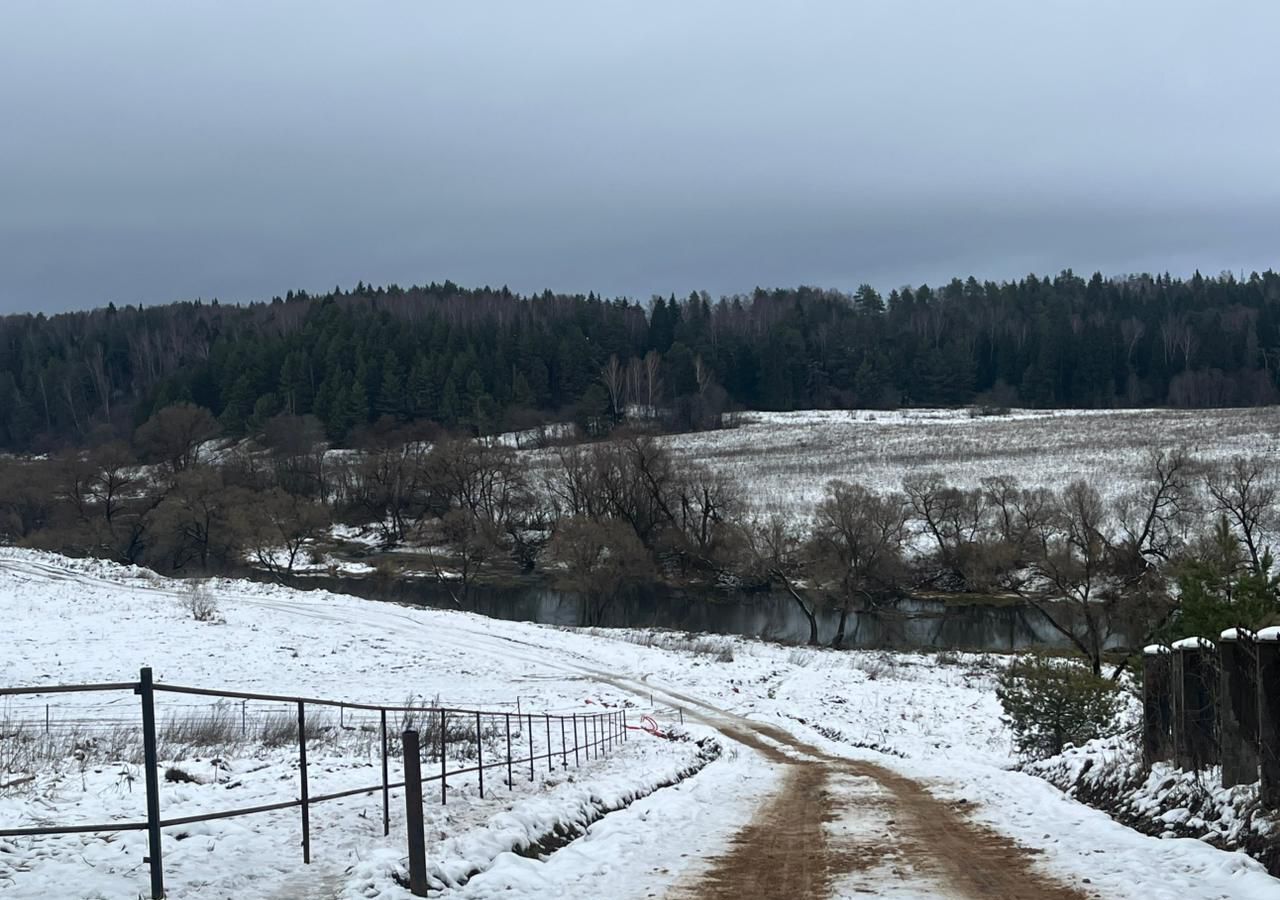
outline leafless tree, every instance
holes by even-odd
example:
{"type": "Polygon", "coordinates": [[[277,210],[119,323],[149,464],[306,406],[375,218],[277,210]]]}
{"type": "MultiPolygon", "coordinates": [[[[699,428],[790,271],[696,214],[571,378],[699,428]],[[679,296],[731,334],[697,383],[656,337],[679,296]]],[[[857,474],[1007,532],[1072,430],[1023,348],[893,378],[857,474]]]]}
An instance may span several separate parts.
{"type": "Polygon", "coordinates": [[[354,497],[381,530],[383,545],[392,546],[401,542],[428,511],[429,497],[429,448],[421,442],[387,441],[367,450],[357,465],[356,476],[357,492],[354,497]]]}
{"type": "Polygon", "coordinates": [[[965,574],[967,558],[971,547],[980,540],[984,530],[988,498],[985,492],[978,490],[963,490],[949,484],[941,474],[935,472],[922,475],[912,475],[904,479],[903,486],[914,519],[923,532],[931,538],[937,549],[939,560],[953,572],[965,574]]]}
{"type": "Polygon", "coordinates": [[[1160,335],[1163,352],[1163,360],[1167,367],[1172,365],[1173,358],[1181,342],[1183,333],[1187,327],[1183,316],[1170,313],[1160,324],[1160,335]]]}
{"type": "Polygon", "coordinates": [[[676,469],[673,487],[675,495],[674,511],[677,517],[674,523],[675,549],[683,555],[693,557],[705,567],[722,572],[736,552],[740,535],[739,523],[746,507],[739,484],[729,476],[695,464],[686,464],[676,469]]]}
{"type": "Polygon", "coordinates": [[[676,490],[676,474],[669,453],[651,437],[639,436],[558,451],[558,466],[546,476],[546,486],[555,506],[557,516],[584,516],[600,520],[615,518],[626,522],[647,547],[657,548],[660,533],[677,521],[678,497],[676,490]]]}
{"type": "Polygon", "coordinates": [[[142,549],[140,541],[145,528],[144,516],[159,500],[148,500],[148,493],[163,498],[163,488],[149,484],[128,447],[121,442],[112,442],[82,453],[69,451],[56,462],[59,472],[59,494],[68,501],[77,521],[76,527],[64,529],[60,538],[66,542],[62,549],[74,547],[80,550],[124,562],[135,562],[142,549]]]}
{"type": "Polygon", "coordinates": [[[474,440],[445,440],[434,445],[426,462],[428,480],[433,491],[437,493],[448,508],[461,508],[500,527],[511,515],[513,510],[522,503],[529,489],[526,473],[511,450],[504,446],[490,445],[474,440]]]}
{"type": "Polygon", "coordinates": [[[102,406],[104,419],[109,422],[111,418],[111,381],[106,365],[105,353],[102,343],[97,342],[86,352],[85,365],[94,385],[95,391],[102,406]]]}
{"type": "Polygon", "coordinates": [[[1084,481],[1074,481],[1055,497],[1055,512],[1041,554],[1033,560],[1033,571],[1040,578],[1031,584],[1033,591],[1024,593],[1041,612],[1049,623],[1084,655],[1095,674],[1101,674],[1106,643],[1112,632],[1114,607],[1117,601],[1110,565],[1114,538],[1107,519],[1106,508],[1098,492],[1084,481]]]}
{"type": "Polygon", "coordinates": [[[625,385],[626,397],[626,404],[628,408],[637,407],[641,405],[644,395],[644,376],[645,368],[643,359],[638,357],[631,357],[627,365],[625,385]]]}
{"type": "Polygon", "coordinates": [[[216,436],[220,430],[217,421],[207,409],[188,403],[177,403],[161,409],[138,429],[135,435],[135,442],[144,457],[163,463],[174,473],[182,472],[198,462],[202,445],[216,436]]]}
{"type": "Polygon", "coordinates": [[[1120,325],[1121,335],[1126,347],[1126,368],[1132,368],[1132,359],[1133,353],[1138,343],[1145,334],[1145,324],[1135,316],[1121,321],[1120,325]]]}
{"type": "Polygon", "coordinates": [[[981,482],[990,516],[993,537],[1011,547],[1022,558],[1043,545],[1046,531],[1050,524],[1054,508],[1054,498],[1052,492],[1044,488],[1024,488],[1011,476],[1002,475],[985,478],[981,482]]]}
{"type": "Polygon", "coordinates": [[[857,597],[874,602],[878,593],[892,586],[900,576],[903,568],[902,550],[909,510],[906,498],[898,494],[878,494],[862,486],[834,480],[827,487],[826,494],[816,508],[813,539],[819,570],[829,574],[840,598],[841,614],[832,646],[843,647],[848,616],[857,597]]]}
{"type": "Polygon", "coordinates": [[[601,378],[608,392],[610,400],[610,412],[614,422],[618,421],[622,418],[626,404],[625,397],[627,371],[615,353],[609,359],[601,371],[601,378]]]}
{"type": "Polygon", "coordinates": [[[1142,476],[1135,488],[1117,500],[1115,511],[1120,528],[1118,552],[1130,578],[1139,576],[1154,562],[1167,561],[1185,539],[1185,530],[1196,510],[1194,462],[1186,448],[1165,449],[1152,448],[1143,455],[1142,476]]]}
{"type": "Polygon", "coordinates": [[[652,417],[656,415],[662,392],[661,371],[661,355],[656,351],[651,350],[644,358],[642,369],[642,396],[647,416],[652,417]]]}
{"type": "Polygon", "coordinates": [[[433,522],[427,540],[427,552],[437,581],[447,589],[456,606],[464,609],[477,578],[481,573],[502,550],[501,536],[494,522],[465,507],[450,509],[442,518],[433,522]],[[439,555],[440,546],[448,551],[449,568],[445,568],[439,555]]]}
{"type": "Polygon", "coordinates": [[[555,579],[559,588],[579,594],[582,604],[582,625],[601,625],[610,607],[625,589],[643,582],[653,575],[650,556],[631,528],[622,522],[610,518],[602,521],[573,516],[558,523],[550,547],[551,557],[557,563],[555,579]]]}
{"type": "Polygon", "coordinates": [[[745,572],[748,576],[768,584],[780,583],[807,622],[809,632],[807,642],[811,646],[819,646],[819,632],[817,619],[818,601],[800,584],[808,562],[805,551],[805,536],[796,524],[775,513],[765,518],[752,521],[742,528],[745,572]]]}
{"type": "Polygon", "coordinates": [[[238,535],[238,542],[243,545],[253,562],[283,582],[293,575],[296,564],[306,545],[322,532],[329,522],[326,510],[317,503],[276,487],[263,492],[239,491],[232,495],[230,517],[238,535]]]}
{"type": "Polygon", "coordinates": [[[46,460],[23,460],[10,457],[0,457],[0,537],[9,540],[25,540],[38,531],[47,527],[53,519],[60,504],[58,497],[58,478],[53,463],[46,460]]]}
{"type": "Polygon", "coordinates": [[[85,429],[78,411],[77,397],[78,391],[77,379],[73,370],[68,369],[58,385],[62,397],[72,417],[74,428],[77,435],[83,435],[85,429]]]}
{"type": "Polygon", "coordinates": [[[270,451],[270,457],[275,470],[275,482],[288,492],[321,500],[326,500],[325,447],[323,426],[314,415],[299,416],[282,414],[267,420],[263,430],[263,441],[270,451]]]}
{"type": "Polygon", "coordinates": [[[666,448],[650,436],[642,435],[584,446],[559,448],[555,464],[544,477],[546,492],[552,503],[554,518],[583,517],[598,520],[614,519],[625,522],[653,555],[687,572],[690,566],[721,578],[731,566],[741,534],[738,521],[745,507],[738,486],[728,477],[687,461],[677,462],[666,448]]]}
{"type": "Polygon", "coordinates": [[[707,392],[715,383],[714,371],[705,363],[701,355],[697,355],[694,361],[695,379],[699,396],[704,396],[707,392]]]}
{"type": "Polygon", "coordinates": [[[208,571],[213,563],[224,565],[237,556],[239,535],[232,523],[232,514],[237,502],[236,492],[228,490],[218,469],[205,466],[198,466],[181,471],[175,478],[172,486],[154,511],[151,526],[163,548],[171,569],[180,570],[196,562],[202,571],[208,571]]]}
{"type": "Polygon", "coordinates": [[[1262,458],[1237,456],[1224,464],[1212,467],[1205,474],[1205,486],[1210,499],[1210,508],[1213,513],[1226,516],[1248,553],[1252,570],[1260,573],[1262,560],[1267,548],[1262,544],[1264,532],[1274,523],[1277,497],[1276,483],[1269,467],[1262,458]]]}

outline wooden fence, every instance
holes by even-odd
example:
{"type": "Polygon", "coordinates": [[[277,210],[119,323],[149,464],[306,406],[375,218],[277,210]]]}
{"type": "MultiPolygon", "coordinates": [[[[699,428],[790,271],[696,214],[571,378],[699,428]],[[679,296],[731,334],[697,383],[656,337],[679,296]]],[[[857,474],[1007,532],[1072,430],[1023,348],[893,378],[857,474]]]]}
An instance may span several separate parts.
{"type": "Polygon", "coordinates": [[[1280,810],[1280,627],[1254,633],[1238,628],[1223,632],[1216,642],[1202,637],[1184,639],[1169,646],[1153,645],[1144,649],[1143,684],[1144,689],[1143,762],[1170,761],[1184,770],[1199,770],[1220,764],[1223,787],[1259,782],[1260,800],[1267,809],[1280,810]]]}

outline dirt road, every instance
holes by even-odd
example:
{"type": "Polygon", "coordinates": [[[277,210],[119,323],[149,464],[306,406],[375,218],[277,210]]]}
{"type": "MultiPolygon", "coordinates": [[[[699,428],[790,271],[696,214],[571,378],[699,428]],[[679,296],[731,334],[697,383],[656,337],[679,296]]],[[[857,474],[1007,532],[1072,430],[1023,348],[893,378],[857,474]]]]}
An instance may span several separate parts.
{"type": "MultiPolygon", "coordinates": [[[[777,790],[757,810],[754,818],[735,835],[730,848],[693,882],[678,886],[669,896],[675,900],[725,900],[743,898],[791,900],[865,896],[946,898],[950,900],[1102,900],[1096,893],[1062,884],[1039,873],[1032,864],[1033,853],[970,819],[959,805],[938,800],[917,782],[874,763],[838,758],[798,739],[779,728],[745,719],[678,692],[661,690],[695,718],[719,731],[727,738],[759,752],[784,771],[777,790]]],[[[637,690],[637,681],[595,672],[593,676],[625,690],[637,690]]]]}

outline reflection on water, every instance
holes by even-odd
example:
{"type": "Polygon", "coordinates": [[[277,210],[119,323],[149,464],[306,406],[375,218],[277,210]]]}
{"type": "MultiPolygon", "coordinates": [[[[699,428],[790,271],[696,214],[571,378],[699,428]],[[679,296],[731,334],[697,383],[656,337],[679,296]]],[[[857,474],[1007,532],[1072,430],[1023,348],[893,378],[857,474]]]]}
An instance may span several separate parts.
{"type": "MultiPolygon", "coordinates": [[[[1036,609],[1021,603],[986,605],[948,603],[940,599],[902,598],[877,608],[851,611],[846,628],[846,647],[988,651],[1018,651],[1033,647],[1064,648],[1069,642],[1036,609]]],[[[805,642],[809,635],[808,622],[788,595],[771,593],[686,592],[658,588],[612,600],[599,624],[609,627],[665,628],[688,631],[750,636],[787,642],[805,642]]],[[[495,618],[567,626],[584,625],[582,604],[578,596],[537,585],[472,585],[465,609],[495,618]]],[[[302,587],[316,587],[377,599],[448,609],[458,609],[448,591],[430,581],[324,577],[305,580],[302,587]]],[[[828,644],[838,628],[839,609],[825,609],[818,612],[819,640],[828,644]]],[[[1109,642],[1115,646],[1132,645],[1122,635],[1109,642]]]]}

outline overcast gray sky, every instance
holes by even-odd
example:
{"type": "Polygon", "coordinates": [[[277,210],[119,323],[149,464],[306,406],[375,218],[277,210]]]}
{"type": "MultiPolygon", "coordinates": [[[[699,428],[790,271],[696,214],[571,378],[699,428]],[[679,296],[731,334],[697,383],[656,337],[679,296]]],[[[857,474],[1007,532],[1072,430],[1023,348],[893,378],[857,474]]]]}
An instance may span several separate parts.
{"type": "Polygon", "coordinates": [[[1280,55],[1274,50],[1280,7],[1274,0],[972,0],[584,2],[184,2],[5,0],[0,7],[0,313],[193,298],[264,299],[291,289],[438,280],[633,296],[706,289],[716,294],[801,283],[850,288],[865,280],[884,288],[969,274],[1000,279],[1072,267],[1081,272],[1263,270],[1280,259],[1280,55]]]}

